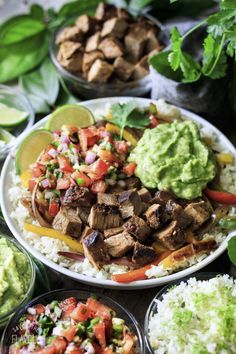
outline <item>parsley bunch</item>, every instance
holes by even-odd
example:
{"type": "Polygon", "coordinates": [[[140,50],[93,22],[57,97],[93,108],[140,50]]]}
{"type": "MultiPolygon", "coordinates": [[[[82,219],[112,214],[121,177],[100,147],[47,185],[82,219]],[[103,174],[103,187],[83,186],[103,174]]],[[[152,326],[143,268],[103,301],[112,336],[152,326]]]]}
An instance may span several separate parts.
{"type": "Polygon", "coordinates": [[[159,71],[170,78],[170,67],[173,73],[172,78],[179,76],[182,82],[192,82],[196,81],[202,76],[206,76],[212,79],[218,79],[224,77],[226,74],[228,66],[228,57],[236,59],[236,0],[221,0],[219,11],[198,24],[183,35],[182,36],[176,27],[172,28],[171,33],[171,42],[172,46],[170,51],[168,52],[158,54],[150,59],[150,64],[159,71]],[[203,25],[206,25],[207,34],[203,42],[203,52],[201,62],[196,61],[194,57],[189,54],[181,48],[186,37],[203,25]],[[180,74],[176,76],[175,72],[180,74]]]}

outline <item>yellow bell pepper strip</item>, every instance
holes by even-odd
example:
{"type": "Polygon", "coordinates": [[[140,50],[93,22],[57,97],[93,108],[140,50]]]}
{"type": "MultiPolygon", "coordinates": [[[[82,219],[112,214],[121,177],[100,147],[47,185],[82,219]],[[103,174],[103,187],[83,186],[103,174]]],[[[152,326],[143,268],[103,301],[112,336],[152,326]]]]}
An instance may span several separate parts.
{"type": "MultiPolygon", "coordinates": [[[[132,146],[135,147],[137,145],[138,139],[131,133],[127,130],[125,128],[122,135],[125,140],[131,143],[132,146]]],[[[107,123],[105,129],[111,133],[119,135],[121,134],[121,129],[116,125],[109,123],[107,123]]]]}
{"type": "Polygon", "coordinates": [[[23,186],[27,188],[28,188],[28,183],[31,178],[32,178],[31,174],[29,170],[27,170],[23,172],[20,176],[21,181],[23,186]]]}
{"type": "Polygon", "coordinates": [[[223,165],[226,164],[232,164],[233,162],[233,155],[229,153],[219,153],[215,154],[216,158],[219,163],[223,165]]]}
{"type": "Polygon", "coordinates": [[[80,253],[84,253],[82,244],[75,239],[68,235],[65,235],[56,230],[49,228],[39,226],[27,223],[24,223],[24,229],[27,231],[34,233],[38,235],[44,236],[56,239],[58,239],[65,242],[71,249],[80,253]]]}

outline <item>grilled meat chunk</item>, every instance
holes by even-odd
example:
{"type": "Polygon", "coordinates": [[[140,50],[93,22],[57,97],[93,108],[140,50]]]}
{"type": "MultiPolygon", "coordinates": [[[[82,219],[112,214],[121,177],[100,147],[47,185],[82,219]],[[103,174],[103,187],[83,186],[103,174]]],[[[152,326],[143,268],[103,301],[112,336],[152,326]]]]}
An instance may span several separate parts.
{"type": "Polygon", "coordinates": [[[140,178],[134,177],[130,177],[126,179],[125,182],[125,186],[127,190],[134,189],[134,188],[138,189],[141,188],[141,183],[139,179],[140,178]]]}
{"type": "Polygon", "coordinates": [[[98,193],[97,196],[97,203],[99,204],[103,204],[116,206],[118,205],[117,196],[113,194],[103,193],[98,193]]]}
{"type": "Polygon", "coordinates": [[[114,206],[111,206],[103,204],[95,204],[91,209],[88,220],[89,222],[89,226],[94,229],[98,229],[103,230],[108,229],[114,227],[118,227],[122,225],[122,219],[121,219],[118,207],[114,206]]]}
{"type": "Polygon", "coordinates": [[[127,221],[125,223],[123,226],[125,230],[134,236],[139,242],[143,243],[147,238],[150,235],[151,231],[150,227],[147,224],[143,219],[135,215],[132,217],[127,221]]]}
{"type": "Polygon", "coordinates": [[[82,222],[79,216],[78,215],[78,210],[74,208],[71,208],[61,207],[60,211],[58,212],[53,221],[52,226],[54,229],[60,231],[61,233],[69,235],[73,237],[79,238],[81,235],[82,222]]]}
{"type": "Polygon", "coordinates": [[[156,256],[156,254],[153,248],[143,245],[138,242],[136,242],[134,246],[134,248],[132,260],[135,264],[137,264],[141,266],[145,266],[145,265],[149,264],[155,260],[156,256]]]}
{"type": "Polygon", "coordinates": [[[86,43],[85,50],[87,52],[91,52],[97,50],[100,42],[101,40],[101,32],[99,31],[97,32],[88,38],[86,43]]]}
{"type": "Polygon", "coordinates": [[[210,219],[212,211],[209,206],[209,204],[202,200],[202,201],[191,203],[185,207],[184,211],[191,219],[192,217],[192,222],[191,226],[192,230],[196,230],[201,226],[208,220],[210,219]]]}
{"type": "Polygon", "coordinates": [[[122,55],[123,53],[123,48],[121,42],[115,38],[111,36],[109,37],[107,37],[100,43],[98,48],[103,52],[104,56],[108,59],[113,59],[118,57],[122,55]]]}
{"type": "Polygon", "coordinates": [[[92,265],[98,269],[101,269],[104,264],[108,262],[110,258],[108,254],[105,242],[104,242],[102,234],[98,231],[97,230],[95,231],[83,238],[82,243],[85,257],[87,258],[92,265]]]}
{"type": "Polygon", "coordinates": [[[113,71],[113,66],[104,60],[98,59],[96,59],[96,60],[92,65],[88,73],[88,81],[91,82],[96,82],[103,83],[107,82],[113,71]]]}
{"type": "Polygon", "coordinates": [[[177,203],[172,201],[173,200],[169,200],[166,204],[166,211],[170,216],[171,219],[177,221],[177,226],[183,229],[184,229],[191,224],[192,220],[192,217],[188,215],[182,207],[182,206],[177,203]]]}
{"type": "Polygon", "coordinates": [[[160,50],[162,49],[162,45],[161,44],[157,37],[157,29],[155,28],[151,28],[147,33],[147,39],[146,43],[145,48],[146,53],[149,53],[155,50],[161,51],[160,50]]]}
{"type": "Polygon", "coordinates": [[[89,15],[82,15],[77,18],[76,23],[77,28],[84,33],[89,33],[93,32],[97,29],[99,29],[99,22],[96,18],[88,16],[89,15]]]}
{"type": "Polygon", "coordinates": [[[60,57],[60,56],[64,59],[68,59],[72,57],[72,55],[73,55],[81,49],[81,45],[82,44],[71,41],[64,41],[60,46],[58,57],[60,57]]]}
{"type": "Polygon", "coordinates": [[[63,29],[58,35],[56,39],[56,44],[59,44],[66,41],[80,42],[82,41],[84,37],[84,33],[76,26],[71,26],[63,29]]]}
{"type": "Polygon", "coordinates": [[[147,203],[152,199],[152,197],[149,191],[147,191],[149,190],[145,188],[141,188],[138,192],[139,195],[142,201],[142,202],[147,203]]]}
{"type": "Polygon", "coordinates": [[[83,56],[81,52],[80,51],[76,51],[72,56],[68,58],[64,58],[62,52],[64,49],[62,48],[61,50],[61,47],[58,53],[57,58],[60,64],[67,69],[74,72],[78,72],[81,71],[82,67],[82,62],[83,56]]]}
{"type": "Polygon", "coordinates": [[[86,225],[82,233],[81,238],[82,239],[91,234],[94,230],[87,226],[86,225]]]}
{"type": "Polygon", "coordinates": [[[118,16],[117,15],[117,9],[114,5],[108,4],[103,3],[105,2],[100,2],[97,7],[96,11],[95,16],[98,20],[100,20],[104,21],[110,18],[118,16]]]}
{"type": "Polygon", "coordinates": [[[133,216],[134,215],[138,215],[140,214],[142,210],[141,199],[139,195],[138,194],[136,189],[131,189],[121,193],[118,198],[119,205],[119,209],[123,219],[125,219],[133,216]]]}
{"type": "Polygon", "coordinates": [[[118,38],[122,38],[124,34],[124,33],[128,26],[127,22],[122,18],[114,17],[104,22],[103,27],[101,33],[102,38],[111,34],[116,37],[118,38]]]}
{"type": "Polygon", "coordinates": [[[141,57],[143,53],[144,47],[146,43],[147,37],[147,30],[138,24],[136,24],[130,28],[127,34],[124,39],[126,50],[127,51],[134,62],[137,62],[141,57]]]}
{"type": "Polygon", "coordinates": [[[80,207],[79,205],[78,210],[78,214],[83,223],[83,224],[88,225],[88,219],[90,211],[90,208],[86,207],[80,207]]]}
{"type": "Polygon", "coordinates": [[[107,247],[108,251],[109,254],[113,257],[120,257],[127,253],[134,245],[134,243],[135,243],[133,239],[129,234],[128,232],[124,231],[121,233],[110,237],[104,241],[107,247]]]}
{"type": "Polygon", "coordinates": [[[148,56],[146,55],[135,65],[134,70],[132,75],[132,79],[134,80],[138,80],[141,79],[149,73],[148,58],[148,56]]]}
{"type": "Polygon", "coordinates": [[[79,206],[84,207],[91,207],[92,203],[93,203],[95,198],[93,194],[86,188],[75,186],[70,186],[62,198],[62,205],[65,206],[71,206],[75,207],[79,206]]]}
{"type": "Polygon", "coordinates": [[[170,200],[175,201],[175,197],[172,192],[166,190],[156,191],[154,198],[150,201],[151,204],[155,203],[159,204],[163,206],[165,206],[168,201],[170,200]]]}
{"type": "Polygon", "coordinates": [[[183,230],[180,229],[177,225],[177,221],[171,221],[171,223],[166,226],[165,227],[154,234],[153,235],[154,238],[156,238],[162,242],[165,247],[171,250],[173,250],[177,249],[183,245],[186,241],[186,235],[183,230]]]}
{"type": "Polygon", "coordinates": [[[84,73],[87,73],[90,69],[94,62],[98,59],[103,59],[104,57],[103,53],[101,51],[95,50],[88,53],[84,53],[83,58],[82,65],[82,69],[84,73]]]}
{"type": "Polygon", "coordinates": [[[123,232],[124,230],[123,226],[120,227],[112,228],[105,230],[104,231],[104,236],[105,238],[109,238],[110,237],[118,234],[123,232]]]}
{"type": "Polygon", "coordinates": [[[134,65],[126,60],[122,57],[117,57],[114,62],[114,72],[121,80],[126,81],[129,79],[134,70],[134,65]]]}
{"type": "Polygon", "coordinates": [[[162,206],[159,204],[152,204],[147,210],[144,215],[145,215],[147,222],[147,223],[151,228],[156,229],[160,228],[166,219],[164,214],[164,210],[162,206]]]}

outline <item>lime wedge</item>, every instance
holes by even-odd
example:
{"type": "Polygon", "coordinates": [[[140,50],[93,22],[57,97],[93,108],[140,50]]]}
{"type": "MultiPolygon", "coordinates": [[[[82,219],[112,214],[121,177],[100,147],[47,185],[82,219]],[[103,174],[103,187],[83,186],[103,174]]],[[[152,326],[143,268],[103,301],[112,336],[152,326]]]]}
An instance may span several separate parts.
{"type": "Polygon", "coordinates": [[[5,127],[13,127],[21,123],[28,117],[28,114],[29,113],[18,110],[15,108],[10,107],[2,103],[0,103],[0,126],[5,127]]]}
{"type": "Polygon", "coordinates": [[[15,138],[16,137],[7,131],[8,130],[2,129],[0,127],[0,141],[1,141],[7,144],[14,140],[15,138]]]}
{"type": "Polygon", "coordinates": [[[72,125],[80,128],[84,128],[92,125],[96,122],[95,121],[93,114],[86,107],[74,104],[70,104],[72,105],[65,105],[59,108],[52,113],[51,116],[46,124],[46,128],[52,131],[59,129],[64,125],[72,125]]]}
{"type": "Polygon", "coordinates": [[[53,138],[53,134],[49,131],[45,129],[40,129],[42,130],[36,130],[34,131],[26,137],[20,145],[16,154],[15,161],[17,174],[21,174],[24,172],[29,169],[30,164],[34,163],[37,159],[42,151],[52,142],[53,138]]]}

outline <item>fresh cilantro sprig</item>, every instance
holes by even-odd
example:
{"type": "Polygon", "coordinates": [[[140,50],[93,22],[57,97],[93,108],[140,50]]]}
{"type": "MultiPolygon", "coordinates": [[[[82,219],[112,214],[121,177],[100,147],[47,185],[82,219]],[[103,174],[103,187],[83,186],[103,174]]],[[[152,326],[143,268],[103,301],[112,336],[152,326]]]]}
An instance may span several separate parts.
{"type": "Polygon", "coordinates": [[[135,128],[140,129],[144,128],[150,124],[150,120],[148,115],[145,111],[138,108],[136,103],[134,102],[136,101],[132,101],[122,104],[118,103],[111,106],[111,112],[112,118],[108,120],[120,127],[121,131],[121,136],[123,135],[123,131],[125,127],[135,128]]]}

